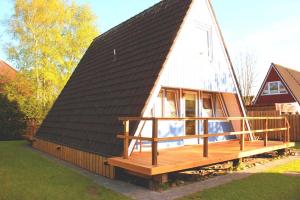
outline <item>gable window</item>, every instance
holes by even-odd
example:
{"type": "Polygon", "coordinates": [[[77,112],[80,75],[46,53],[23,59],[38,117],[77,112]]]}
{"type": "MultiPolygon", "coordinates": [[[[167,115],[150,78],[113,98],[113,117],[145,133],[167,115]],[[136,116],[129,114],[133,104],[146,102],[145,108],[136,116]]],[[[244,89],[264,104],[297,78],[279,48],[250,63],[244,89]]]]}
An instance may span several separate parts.
{"type": "Polygon", "coordinates": [[[207,58],[211,63],[213,59],[213,53],[212,34],[212,28],[210,25],[199,23],[201,22],[195,22],[195,27],[196,29],[194,33],[191,34],[194,34],[194,39],[192,40],[194,44],[195,45],[196,45],[195,49],[198,49],[198,54],[207,58]]]}
{"type": "Polygon", "coordinates": [[[271,82],[267,82],[262,93],[262,95],[269,95],[282,94],[286,94],[287,92],[287,91],[284,85],[283,85],[281,81],[275,81],[271,82]]]}

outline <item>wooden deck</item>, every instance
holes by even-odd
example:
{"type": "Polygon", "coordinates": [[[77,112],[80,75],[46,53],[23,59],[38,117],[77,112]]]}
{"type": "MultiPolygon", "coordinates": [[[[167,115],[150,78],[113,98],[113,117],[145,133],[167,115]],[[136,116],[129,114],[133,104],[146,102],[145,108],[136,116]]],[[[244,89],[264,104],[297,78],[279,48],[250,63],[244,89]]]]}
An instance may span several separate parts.
{"type": "Polygon", "coordinates": [[[114,157],[108,159],[108,163],[113,166],[119,167],[133,172],[148,176],[162,174],[192,168],[198,167],[245,157],[251,156],[275,150],[282,149],[294,146],[295,144],[291,142],[284,143],[280,141],[268,141],[268,145],[266,148],[264,145],[264,141],[245,141],[245,147],[244,151],[240,151],[240,146],[239,141],[235,140],[231,141],[219,143],[213,143],[209,144],[209,148],[208,157],[203,157],[203,149],[202,145],[197,145],[185,146],[174,148],[159,150],[158,161],[156,166],[153,166],[151,160],[152,152],[133,152],[132,155],[125,159],[122,157],[114,157]]]}

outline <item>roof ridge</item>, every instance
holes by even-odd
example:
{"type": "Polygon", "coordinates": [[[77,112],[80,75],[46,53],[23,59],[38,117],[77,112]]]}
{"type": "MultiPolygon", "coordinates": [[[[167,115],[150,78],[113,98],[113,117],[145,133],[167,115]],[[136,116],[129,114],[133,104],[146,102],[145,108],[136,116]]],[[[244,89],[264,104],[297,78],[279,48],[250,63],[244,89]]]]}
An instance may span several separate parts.
{"type": "Polygon", "coordinates": [[[290,70],[293,70],[297,72],[300,72],[300,71],[293,69],[294,68],[284,66],[279,64],[274,63],[270,63],[273,64],[275,67],[279,67],[290,70]]]}

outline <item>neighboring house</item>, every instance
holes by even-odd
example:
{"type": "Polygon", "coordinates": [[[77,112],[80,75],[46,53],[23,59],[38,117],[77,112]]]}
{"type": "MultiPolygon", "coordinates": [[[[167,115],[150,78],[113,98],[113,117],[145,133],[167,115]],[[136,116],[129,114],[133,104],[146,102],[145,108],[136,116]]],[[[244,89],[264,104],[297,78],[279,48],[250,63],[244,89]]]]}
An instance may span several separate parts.
{"type": "Polygon", "coordinates": [[[253,102],[253,107],[265,107],[270,106],[277,110],[284,112],[300,112],[300,72],[289,68],[284,67],[280,65],[272,63],[265,78],[259,91],[253,102]]]}
{"type": "MultiPolygon", "coordinates": [[[[94,171],[87,163],[95,163],[99,157],[101,164],[101,169],[106,168],[98,173],[114,178],[114,168],[107,159],[116,156],[121,156],[123,152],[123,142],[116,136],[123,132],[123,125],[118,119],[123,116],[142,117],[212,117],[245,116],[245,112],[234,71],[212,8],[209,0],[163,0],[154,6],[135,16],[94,39],[39,129],[33,146],[37,148],[94,171]],[[92,153],[82,157],[86,152],[92,153]]],[[[183,121],[179,120],[159,122],[158,137],[194,136],[203,134],[203,124],[199,121],[191,120],[183,121]]],[[[231,122],[223,120],[208,122],[208,133],[220,133],[242,130],[240,121],[231,122]]],[[[194,137],[170,141],[158,142],[158,149],[183,147],[189,145],[203,144],[203,139],[194,137]]],[[[130,124],[130,135],[146,137],[151,136],[152,122],[138,121],[130,124]]],[[[223,141],[236,140],[236,135],[212,137],[208,140],[212,143],[217,142],[229,144],[223,141]]],[[[127,146],[129,154],[138,150],[139,142],[132,139],[127,146]]],[[[230,159],[227,155],[217,160],[230,159]]],[[[133,170],[141,167],[129,168],[133,170]]],[[[144,142],[146,146],[151,143],[144,142]]]]}
{"type": "Polygon", "coordinates": [[[15,69],[2,60],[0,60],[0,93],[3,92],[3,87],[2,89],[3,84],[13,80],[16,78],[17,72],[15,69]]]}
{"type": "Polygon", "coordinates": [[[12,67],[2,60],[0,60],[0,84],[4,82],[5,81],[13,80],[16,77],[17,71],[12,67]]]}

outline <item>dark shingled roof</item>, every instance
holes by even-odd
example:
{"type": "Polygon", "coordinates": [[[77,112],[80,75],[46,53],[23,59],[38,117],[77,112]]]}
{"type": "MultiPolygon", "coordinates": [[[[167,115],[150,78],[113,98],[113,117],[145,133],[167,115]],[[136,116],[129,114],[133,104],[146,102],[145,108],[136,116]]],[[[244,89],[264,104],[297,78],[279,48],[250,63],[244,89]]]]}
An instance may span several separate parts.
{"type": "Polygon", "coordinates": [[[300,72],[277,64],[272,63],[272,64],[283,80],[292,93],[296,101],[300,104],[300,72]]]}
{"type": "Polygon", "coordinates": [[[120,155],[123,149],[122,142],[115,137],[122,129],[122,124],[118,121],[118,117],[123,116],[139,116],[141,115],[159,74],[186,14],[191,4],[192,0],[164,0],[134,17],[124,22],[107,32],[95,38],[75,70],[70,79],[42,124],[36,137],[46,140],[90,152],[95,152],[101,155],[107,156],[120,155]],[[114,57],[114,50],[116,54],[114,57]]]}

